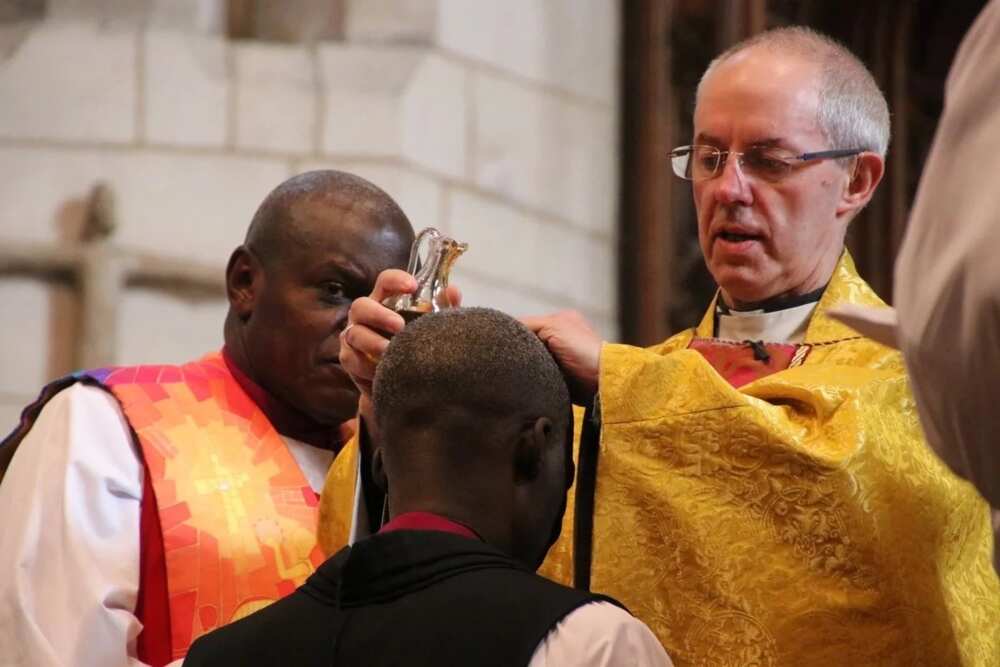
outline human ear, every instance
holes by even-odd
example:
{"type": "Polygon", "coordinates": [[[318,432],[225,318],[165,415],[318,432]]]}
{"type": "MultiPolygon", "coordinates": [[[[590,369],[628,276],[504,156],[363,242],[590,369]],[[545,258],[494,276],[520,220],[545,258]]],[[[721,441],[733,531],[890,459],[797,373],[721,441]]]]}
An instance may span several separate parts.
{"type": "Polygon", "coordinates": [[[845,215],[852,217],[862,209],[871,199],[884,174],[884,159],[874,152],[865,152],[860,154],[855,158],[850,179],[843,193],[837,209],[837,216],[845,215]]]}
{"type": "Polygon", "coordinates": [[[541,417],[521,429],[515,451],[514,472],[514,478],[517,483],[534,481],[539,476],[541,469],[541,463],[549,444],[553,431],[553,423],[548,417],[541,417]]]}
{"type": "Polygon", "coordinates": [[[385,467],[382,447],[377,447],[372,454],[372,479],[375,484],[383,493],[387,493],[388,489],[388,480],[385,471],[385,467]]]}
{"type": "Polygon", "coordinates": [[[262,275],[262,268],[259,261],[246,246],[239,246],[232,254],[226,267],[226,290],[230,306],[240,320],[245,322],[250,318],[256,303],[260,280],[262,275]]]}

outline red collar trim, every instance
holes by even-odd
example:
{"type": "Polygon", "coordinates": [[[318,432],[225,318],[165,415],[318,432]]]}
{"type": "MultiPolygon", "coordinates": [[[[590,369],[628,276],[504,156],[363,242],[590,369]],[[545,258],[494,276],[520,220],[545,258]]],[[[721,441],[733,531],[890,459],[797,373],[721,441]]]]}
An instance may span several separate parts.
{"type": "Polygon", "coordinates": [[[378,532],[382,533],[400,530],[427,530],[451,533],[479,541],[483,541],[481,537],[470,527],[442,516],[427,512],[410,512],[399,515],[383,526],[378,532]]]}
{"type": "Polygon", "coordinates": [[[243,390],[262,411],[278,433],[313,446],[338,452],[342,445],[338,428],[319,424],[302,413],[292,409],[272,395],[251,379],[233,360],[225,347],[222,348],[222,357],[228,369],[235,380],[243,390]]]}

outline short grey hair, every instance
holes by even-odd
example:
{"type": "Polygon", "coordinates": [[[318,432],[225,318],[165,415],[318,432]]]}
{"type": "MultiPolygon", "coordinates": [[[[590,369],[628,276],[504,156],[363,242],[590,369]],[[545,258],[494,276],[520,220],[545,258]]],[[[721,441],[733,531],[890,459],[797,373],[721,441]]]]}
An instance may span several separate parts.
{"type": "Polygon", "coordinates": [[[706,79],[718,65],[735,55],[752,48],[759,47],[790,54],[816,64],[820,70],[818,123],[833,149],[863,149],[885,156],[890,141],[890,116],[886,99],[869,70],[849,49],[832,38],[804,26],[790,26],[762,32],[729,48],[711,62],[698,84],[698,98],[706,79]]]}

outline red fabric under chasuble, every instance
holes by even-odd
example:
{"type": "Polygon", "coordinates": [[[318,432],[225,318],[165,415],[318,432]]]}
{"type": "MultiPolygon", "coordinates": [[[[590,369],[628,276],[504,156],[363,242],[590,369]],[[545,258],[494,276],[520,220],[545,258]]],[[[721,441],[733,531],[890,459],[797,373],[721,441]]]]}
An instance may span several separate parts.
{"type": "Polygon", "coordinates": [[[699,352],[719,374],[735,388],[802,363],[810,351],[810,345],[783,344],[779,343],[756,343],[728,341],[706,338],[693,338],[688,348],[699,352]]]}
{"type": "Polygon", "coordinates": [[[319,497],[309,486],[288,448],[267,417],[235,379],[219,353],[182,366],[150,366],[104,370],[93,376],[115,395],[139,441],[147,479],[141,513],[141,575],[137,614],[145,626],[136,643],[139,656],[155,666],[183,657],[191,643],[202,634],[247,615],[294,591],[325,559],[315,540],[319,497]]]}

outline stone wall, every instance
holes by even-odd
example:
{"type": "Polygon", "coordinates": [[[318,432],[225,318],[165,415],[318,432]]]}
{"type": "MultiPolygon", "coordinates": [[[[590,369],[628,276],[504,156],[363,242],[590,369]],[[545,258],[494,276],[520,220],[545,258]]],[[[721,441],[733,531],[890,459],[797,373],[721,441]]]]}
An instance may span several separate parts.
{"type": "MultiPolygon", "coordinates": [[[[224,4],[218,0],[53,0],[28,3],[25,17],[0,17],[0,236],[0,240],[64,243],[71,239],[83,199],[96,180],[107,182],[116,197],[119,226],[113,240],[122,247],[214,263],[222,270],[260,200],[274,185],[296,172],[328,166],[354,171],[381,186],[398,200],[416,227],[435,226],[471,244],[453,275],[470,305],[491,305],[519,315],[575,306],[589,316],[608,338],[615,337],[615,292],[618,2],[606,0],[343,0],[344,40],[304,44],[229,39],[222,34],[224,4]]],[[[45,380],[70,370],[63,329],[73,306],[72,292],[32,278],[0,278],[0,431],[45,380]]],[[[224,302],[190,302],[159,291],[129,290],[119,311],[117,363],[181,361],[220,345],[224,302]]]]}

